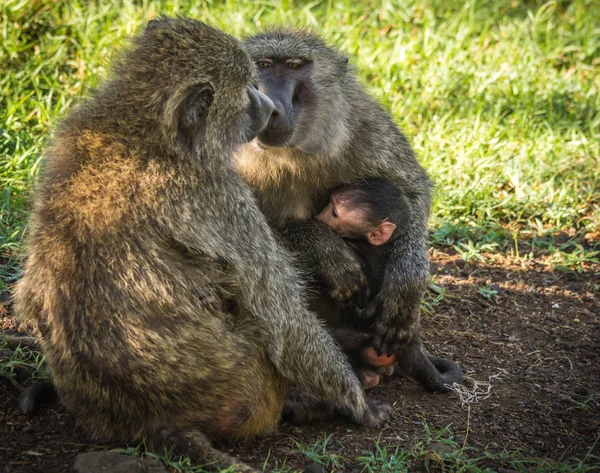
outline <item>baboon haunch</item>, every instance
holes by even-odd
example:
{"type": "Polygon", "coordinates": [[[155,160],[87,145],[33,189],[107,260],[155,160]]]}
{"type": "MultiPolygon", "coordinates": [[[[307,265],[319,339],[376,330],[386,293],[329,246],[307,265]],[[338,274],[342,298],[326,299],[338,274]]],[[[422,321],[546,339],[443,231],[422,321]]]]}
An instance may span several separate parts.
{"type": "Polygon", "coordinates": [[[155,444],[175,443],[197,457],[225,464],[233,461],[210,446],[209,438],[243,438],[271,431],[278,423],[290,384],[312,391],[325,401],[350,413],[356,422],[376,427],[386,419],[390,407],[367,399],[356,376],[335,342],[303,302],[302,288],[286,254],[278,245],[250,190],[233,168],[232,155],[237,146],[255,136],[266,124],[274,105],[253,87],[257,82],[255,67],[237,40],[195,20],[162,18],[151,22],[116,64],[112,76],[62,122],[47,151],[31,217],[26,268],[16,292],[16,310],[21,319],[37,320],[50,373],[63,403],[74,414],[79,424],[98,438],[128,442],[146,436],[155,444]]]}
{"type": "Polygon", "coordinates": [[[347,58],[326,44],[316,35],[305,31],[276,29],[247,38],[244,44],[259,70],[259,89],[274,101],[275,110],[266,129],[236,153],[236,164],[243,178],[253,189],[263,212],[280,233],[288,247],[298,255],[298,260],[324,284],[330,296],[347,304],[362,299],[367,283],[359,258],[344,241],[322,222],[312,218],[327,202],[331,188],[367,177],[383,177],[395,184],[405,195],[411,210],[404,230],[394,242],[381,287],[376,299],[376,323],[373,345],[380,352],[394,353],[421,346],[418,332],[421,297],[428,283],[427,226],[431,200],[431,181],[416,159],[412,149],[389,115],[362,89],[347,58]]]}

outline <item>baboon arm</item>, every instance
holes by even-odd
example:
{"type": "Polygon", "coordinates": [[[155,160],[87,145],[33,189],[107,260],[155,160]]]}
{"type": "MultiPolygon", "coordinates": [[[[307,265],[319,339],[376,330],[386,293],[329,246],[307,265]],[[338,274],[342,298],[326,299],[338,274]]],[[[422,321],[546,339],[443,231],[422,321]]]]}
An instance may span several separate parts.
{"type": "Polygon", "coordinates": [[[428,283],[429,273],[429,259],[427,251],[427,225],[430,207],[430,182],[421,168],[422,179],[416,179],[412,182],[396,181],[399,186],[406,194],[411,206],[411,216],[405,231],[396,238],[393,250],[386,268],[383,284],[377,297],[376,332],[372,345],[381,352],[393,353],[410,340],[419,322],[420,314],[420,301],[428,283]]]}
{"type": "Polygon", "coordinates": [[[303,221],[289,222],[279,228],[279,233],[283,239],[286,246],[296,254],[303,264],[313,269],[316,277],[324,284],[330,296],[339,301],[346,301],[353,299],[360,305],[360,300],[367,287],[367,281],[361,263],[356,255],[344,241],[324,223],[314,219],[303,221]]]}
{"type": "Polygon", "coordinates": [[[255,205],[249,192],[240,187],[238,192],[230,193],[227,200],[214,197],[220,215],[227,218],[214,217],[198,203],[196,208],[187,207],[174,214],[178,216],[177,220],[167,222],[169,235],[193,253],[226,262],[231,273],[235,300],[244,313],[252,317],[264,335],[264,345],[270,359],[280,374],[292,383],[312,392],[333,405],[350,409],[358,421],[369,411],[366,397],[359,381],[342,351],[314,314],[308,310],[303,294],[299,276],[294,270],[288,253],[279,247],[264,217],[255,205]]]}

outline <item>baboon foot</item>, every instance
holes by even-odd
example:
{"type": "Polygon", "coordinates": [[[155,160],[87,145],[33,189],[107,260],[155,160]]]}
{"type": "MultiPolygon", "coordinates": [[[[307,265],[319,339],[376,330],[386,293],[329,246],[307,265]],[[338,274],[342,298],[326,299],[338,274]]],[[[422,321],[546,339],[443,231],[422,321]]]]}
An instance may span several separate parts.
{"type": "Polygon", "coordinates": [[[388,421],[392,411],[392,409],[390,405],[384,402],[372,399],[368,399],[368,410],[365,414],[362,419],[356,419],[359,424],[369,428],[380,428],[388,421]]]}
{"type": "Polygon", "coordinates": [[[28,416],[32,416],[43,402],[50,402],[57,399],[58,395],[52,382],[50,381],[36,381],[23,390],[23,391],[19,397],[19,406],[22,412],[28,416]]]}
{"type": "Polygon", "coordinates": [[[214,447],[211,441],[206,435],[199,431],[191,431],[162,429],[148,438],[148,445],[151,450],[161,450],[169,454],[189,457],[193,462],[211,466],[218,470],[230,468],[237,473],[258,473],[257,470],[224,453],[214,447]]]}
{"type": "Polygon", "coordinates": [[[462,369],[457,363],[430,355],[429,359],[439,373],[442,386],[443,386],[444,390],[439,390],[436,392],[448,392],[452,390],[445,386],[447,385],[451,386],[455,383],[461,384],[464,380],[462,369]]]}
{"type": "Polygon", "coordinates": [[[359,379],[362,385],[364,390],[370,389],[378,385],[380,380],[380,376],[373,371],[367,370],[360,370],[358,374],[359,379]]]}
{"type": "Polygon", "coordinates": [[[393,373],[402,376],[407,376],[415,380],[424,389],[429,392],[438,393],[447,393],[452,390],[445,385],[452,385],[455,383],[462,383],[463,379],[463,372],[459,365],[451,361],[425,354],[421,351],[417,351],[415,355],[404,358],[399,355],[398,358],[397,368],[393,373]]]}

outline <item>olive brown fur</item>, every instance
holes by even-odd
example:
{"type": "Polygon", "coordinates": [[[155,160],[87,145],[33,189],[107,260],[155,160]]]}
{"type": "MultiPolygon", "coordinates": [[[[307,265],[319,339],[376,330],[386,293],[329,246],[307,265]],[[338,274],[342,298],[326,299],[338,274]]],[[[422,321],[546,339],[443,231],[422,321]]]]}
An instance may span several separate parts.
{"type": "MultiPolygon", "coordinates": [[[[427,225],[430,211],[432,184],[427,174],[418,162],[411,146],[387,112],[366,93],[347,57],[326,43],[316,34],[307,30],[276,28],[245,38],[244,45],[259,69],[259,89],[272,99],[276,108],[268,127],[255,140],[244,146],[236,153],[237,168],[257,197],[261,208],[288,247],[296,254],[298,263],[324,286],[329,297],[346,305],[360,305],[364,300],[368,282],[357,254],[324,223],[313,218],[327,202],[332,188],[370,177],[386,178],[399,188],[408,201],[410,213],[401,233],[395,238],[380,290],[376,297],[376,325],[372,344],[381,352],[408,354],[406,372],[420,368],[409,360],[421,360],[427,371],[416,376],[427,389],[440,391],[441,382],[461,381],[462,373],[458,366],[448,361],[448,369],[438,362],[438,377],[429,358],[422,351],[419,332],[420,300],[428,284],[429,272],[427,225]]],[[[322,317],[331,323],[332,314],[320,312],[322,317]]]]}
{"type": "MultiPolygon", "coordinates": [[[[263,133],[237,153],[237,166],[246,182],[253,188],[262,210],[284,237],[289,248],[300,255],[299,259],[319,278],[325,282],[334,298],[347,301],[367,285],[357,258],[343,240],[324,224],[311,218],[327,203],[329,191],[337,186],[367,177],[383,177],[393,182],[407,197],[411,210],[410,218],[403,233],[396,239],[379,298],[380,306],[375,344],[383,351],[393,351],[410,340],[419,321],[420,299],[428,283],[429,263],[427,252],[427,224],[430,210],[432,184],[425,171],[418,162],[410,145],[388,114],[364,90],[347,58],[310,31],[287,29],[273,29],[249,37],[243,42],[252,59],[271,58],[274,64],[286,58],[300,58],[304,61],[301,69],[290,71],[288,75],[302,74],[282,111],[289,110],[289,119],[279,121],[277,128],[287,127],[288,133],[274,142],[271,138],[274,133],[263,133]]],[[[272,85],[276,79],[270,69],[259,70],[259,89],[271,98],[278,107],[272,85]]]]}
{"type": "Polygon", "coordinates": [[[244,471],[249,468],[212,448],[212,438],[246,438],[272,431],[277,426],[291,384],[310,391],[331,405],[348,411],[356,422],[375,428],[385,421],[390,407],[367,399],[355,375],[336,343],[304,302],[303,287],[287,253],[279,247],[250,190],[232,166],[234,149],[255,135],[264,124],[256,129],[257,92],[250,86],[258,81],[252,62],[237,40],[195,20],[162,18],[151,22],[117,61],[111,76],[61,122],[46,153],[29,225],[28,252],[25,273],[15,292],[16,311],[21,320],[36,320],[51,377],[65,407],[76,416],[78,424],[98,439],[125,442],[148,437],[152,445],[174,445],[197,458],[244,471]]]}

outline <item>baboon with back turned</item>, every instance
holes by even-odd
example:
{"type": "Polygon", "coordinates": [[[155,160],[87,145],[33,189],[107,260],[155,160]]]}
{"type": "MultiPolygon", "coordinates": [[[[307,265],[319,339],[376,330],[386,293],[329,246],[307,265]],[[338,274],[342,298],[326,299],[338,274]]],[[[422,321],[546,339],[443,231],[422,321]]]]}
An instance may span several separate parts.
{"type": "MultiPolygon", "coordinates": [[[[400,353],[406,349],[421,350],[419,330],[420,300],[428,283],[427,226],[431,201],[431,183],[424,169],[420,166],[410,145],[388,114],[363,90],[345,56],[327,45],[316,34],[301,30],[274,29],[247,38],[243,43],[259,70],[259,89],[273,100],[275,109],[267,127],[253,140],[236,152],[236,164],[243,178],[252,188],[264,213],[281,235],[286,245],[298,255],[298,261],[326,286],[329,296],[346,304],[360,304],[367,284],[359,259],[339,235],[322,222],[313,218],[327,203],[330,189],[368,177],[383,177],[395,184],[407,198],[411,211],[403,233],[395,240],[380,291],[376,298],[376,323],[373,344],[379,353],[400,353]]],[[[441,385],[441,379],[438,375],[434,384],[441,385]]]]}
{"type": "Polygon", "coordinates": [[[274,107],[271,101],[255,89],[257,78],[252,61],[234,38],[194,20],[162,18],[151,22],[115,65],[113,76],[63,120],[49,147],[37,190],[31,220],[25,273],[16,290],[16,312],[20,318],[37,320],[49,370],[62,401],[81,426],[98,439],[127,442],[147,437],[153,446],[172,445],[195,458],[248,469],[210,446],[214,438],[245,438],[271,431],[277,426],[290,385],[300,386],[348,413],[362,425],[379,426],[389,414],[389,406],[367,399],[361,385],[337,345],[303,301],[302,290],[287,254],[279,248],[249,189],[232,167],[234,148],[251,139],[264,128],[274,107]]]}

